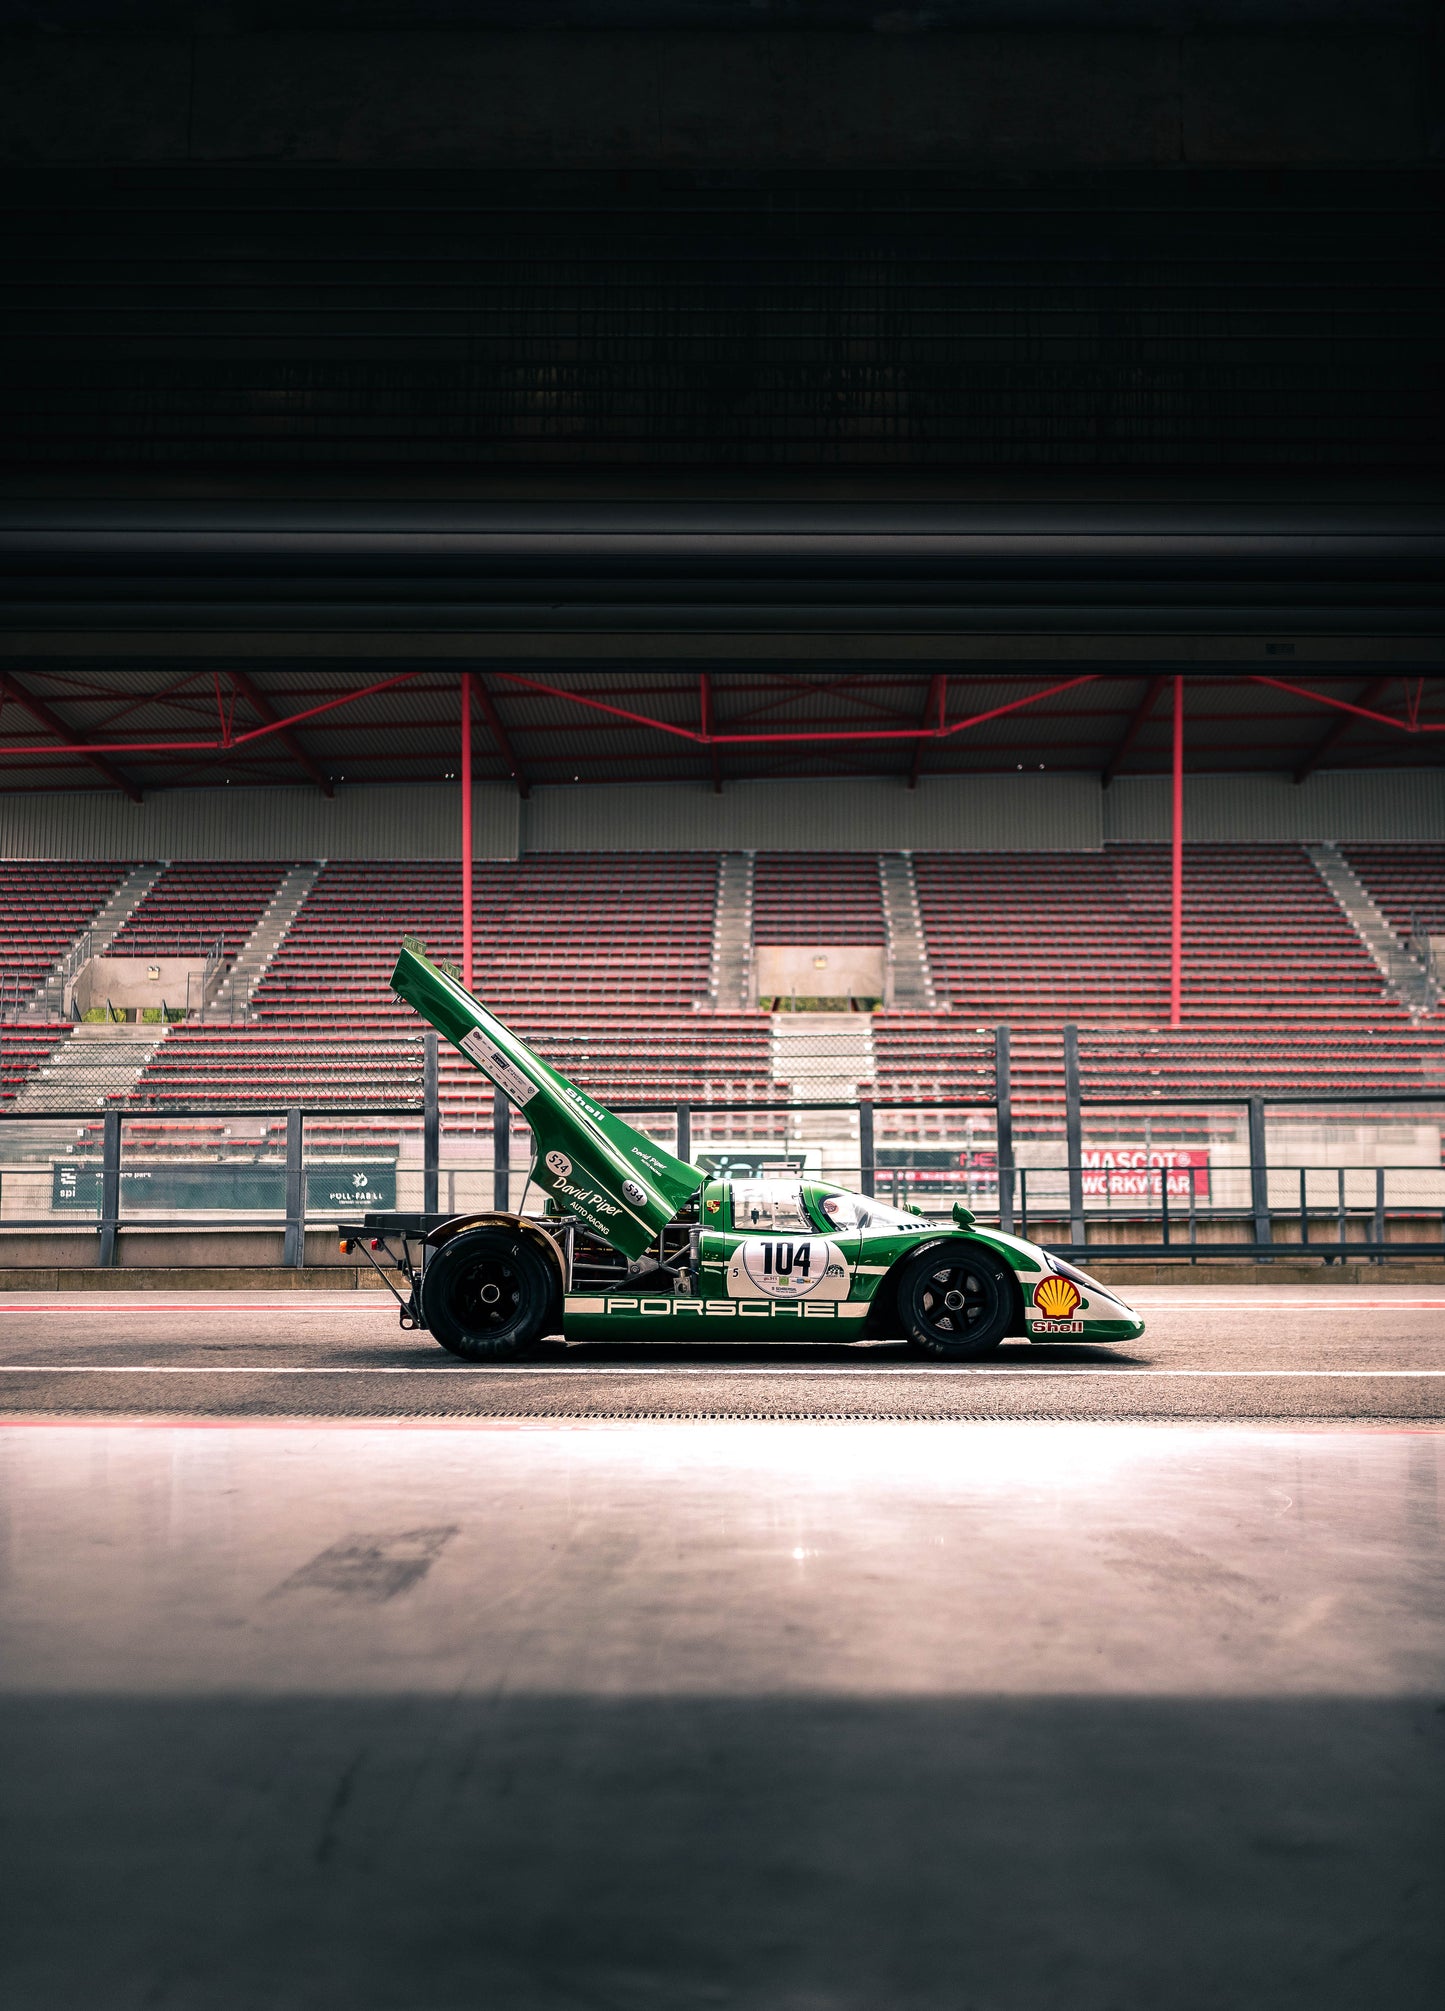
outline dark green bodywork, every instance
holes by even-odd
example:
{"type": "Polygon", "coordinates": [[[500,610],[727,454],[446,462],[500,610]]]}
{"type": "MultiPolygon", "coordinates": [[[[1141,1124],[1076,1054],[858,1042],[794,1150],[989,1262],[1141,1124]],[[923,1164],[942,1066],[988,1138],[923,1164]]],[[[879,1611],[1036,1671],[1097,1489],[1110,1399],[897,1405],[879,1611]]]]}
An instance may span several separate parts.
{"type": "Polygon", "coordinates": [[[640,1258],[694,1198],[697,1203],[697,1267],[677,1290],[566,1292],[562,1330],[570,1341],[682,1341],[689,1335],[737,1341],[748,1335],[839,1341],[887,1324],[874,1302],[901,1260],[936,1244],[966,1240],[1000,1255],[1018,1283],[1019,1333],[1029,1332],[1041,1317],[1035,1288],[1064,1274],[1077,1280],[1069,1322],[1050,1324],[1047,1335],[1105,1342],[1137,1338],[1144,1324],[1127,1306],[1093,1280],[1056,1264],[1039,1245],[975,1223],[966,1209],[956,1209],[957,1226],[950,1228],[818,1180],[717,1179],[669,1153],[589,1097],[546,1062],[411,941],[400,952],[392,987],[519,1107],[533,1135],[532,1178],[554,1203],[628,1258],[640,1258]]]}

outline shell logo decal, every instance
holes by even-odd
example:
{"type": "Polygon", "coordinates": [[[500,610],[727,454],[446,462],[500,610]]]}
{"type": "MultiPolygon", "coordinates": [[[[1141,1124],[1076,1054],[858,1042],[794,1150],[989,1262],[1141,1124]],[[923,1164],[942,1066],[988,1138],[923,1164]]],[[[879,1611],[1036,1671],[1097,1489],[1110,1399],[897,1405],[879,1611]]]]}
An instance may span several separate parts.
{"type": "Polygon", "coordinates": [[[1050,1320],[1064,1320],[1069,1318],[1080,1304],[1081,1294],[1074,1282],[1057,1275],[1049,1275],[1036,1286],[1034,1294],[1035,1302],[1050,1320]]]}

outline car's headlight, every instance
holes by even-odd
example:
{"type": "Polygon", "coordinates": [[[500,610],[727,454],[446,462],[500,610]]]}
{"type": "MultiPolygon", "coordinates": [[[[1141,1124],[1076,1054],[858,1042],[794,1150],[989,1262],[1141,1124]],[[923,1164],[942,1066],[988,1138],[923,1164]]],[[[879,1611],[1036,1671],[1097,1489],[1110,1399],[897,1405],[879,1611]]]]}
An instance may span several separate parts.
{"type": "Polygon", "coordinates": [[[1078,1285],[1112,1296],[1112,1290],[1083,1270],[1058,1257],[1050,1255],[1049,1264],[1054,1271],[1078,1285]]]}

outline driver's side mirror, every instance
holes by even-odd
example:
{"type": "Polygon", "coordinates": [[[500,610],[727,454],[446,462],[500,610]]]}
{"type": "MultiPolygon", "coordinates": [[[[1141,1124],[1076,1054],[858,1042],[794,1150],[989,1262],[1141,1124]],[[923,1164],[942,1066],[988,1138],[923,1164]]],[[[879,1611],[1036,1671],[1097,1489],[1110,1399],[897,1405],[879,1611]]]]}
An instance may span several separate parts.
{"type": "Polygon", "coordinates": [[[964,1204],[956,1201],[952,1209],[952,1215],[955,1222],[960,1228],[967,1228],[973,1225],[976,1220],[974,1212],[964,1204]]]}

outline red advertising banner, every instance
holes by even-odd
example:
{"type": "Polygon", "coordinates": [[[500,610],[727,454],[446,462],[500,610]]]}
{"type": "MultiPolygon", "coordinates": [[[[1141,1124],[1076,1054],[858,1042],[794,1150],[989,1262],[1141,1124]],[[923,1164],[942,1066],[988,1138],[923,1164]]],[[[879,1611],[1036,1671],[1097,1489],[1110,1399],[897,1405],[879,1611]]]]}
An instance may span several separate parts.
{"type": "Polygon", "coordinates": [[[1191,1190],[1197,1200],[1208,1200],[1210,1191],[1210,1156],[1208,1147],[1175,1148],[1141,1147],[1089,1148],[1083,1151],[1083,1196],[1158,1200],[1162,1182],[1170,1199],[1188,1200],[1191,1190]]]}

